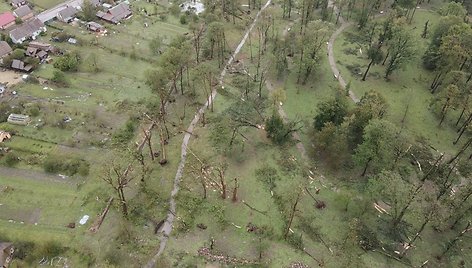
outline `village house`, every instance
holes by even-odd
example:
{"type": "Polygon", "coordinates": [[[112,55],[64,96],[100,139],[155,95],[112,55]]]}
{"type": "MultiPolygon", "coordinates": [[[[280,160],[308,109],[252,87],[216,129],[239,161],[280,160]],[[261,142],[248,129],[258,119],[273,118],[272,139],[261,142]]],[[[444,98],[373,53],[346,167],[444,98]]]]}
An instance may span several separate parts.
{"type": "Polygon", "coordinates": [[[22,44],[25,40],[30,39],[36,39],[37,36],[43,32],[47,30],[45,26],[39,19],[35,18],[25,22],[19,27],[11,31],[10,32],[10,39],[11,37],[13,43],[18,44],[22,44]]]}
{"type": "Polygon", "coordinates": [[[96,16],[108,22],[112,23],[117,24],[121,21],[128,18],[132,16],[132,13],[130,8],[129,5],[123,2],[107,10],[106,12],[100,11],[97,12],[96,16]]]}
{"type": "Polygon", "coordinates": [[[34,15],[32,10],[27,4],[16,9],[13,13],[15,17],[19,18],[23,21],[25,21],[33,17],[33,15],[34,15]]]}
{"type": "Polygon", "coordinates": [[[10,114],[7,120],[8,123],[19,125],[26,125],[30,122],[30,118],[28,115],[14,114],[10,114]]]}
{"type": "Polygon", "coordinates": [[[20,60],[15,59],[12,61],[11,68],[13,69],[26,72],[30,72],[33,68],[33,66],[24,62],[20,60]]]}
{"type": "Polygon", "coordinates": [[[3,268],[7,268],[9,267],[12,260],[14,251],[14,247],[12,243],[0,242],[0,267],[3,268]]]}
{"type": "Polygon", "coordinates": [[[10,2],[13,7],[17,8],[23,6],[23,5],[27,5],[29,3],[25,0],[11,0],[10,2]]]}
{"type": "Polygon", "coordinates": [[[2,30],[12,26],[15,25],[15,19],[14,15],[10,12],[5,12],[1,14],[0,15],[0,29],[2,29],[2,30]]]}
{"type": "Polygon", "coordinates": [[[6,140],[11,139],[11,134],[8,132],[0,130],[0,143],[4,142],[6,140]]]}
{"type": "Polygon", "coordinates": [[[91,31],[94,32],[101,32],[105,30],[104,26],[101,25],[101,24],[94,22],[89,22],[86,24],[86,28],[91,31]]]}
{"type": "Polygon", "coordinates": [[[69,6],[65,7],[67,8],[60,10],[57,15],[57,19],[63,22],[69,23],[70,22],[75,18],[75,16],[78,12],[78,11],[75,7],[69,6]]]}
{"type": "Polygon", "coordinates": [[[0,63],[3,63],[3,58],[9,55],[12,51],[12,49],[9,44],[5,41],[0,41],[0,63]]]}

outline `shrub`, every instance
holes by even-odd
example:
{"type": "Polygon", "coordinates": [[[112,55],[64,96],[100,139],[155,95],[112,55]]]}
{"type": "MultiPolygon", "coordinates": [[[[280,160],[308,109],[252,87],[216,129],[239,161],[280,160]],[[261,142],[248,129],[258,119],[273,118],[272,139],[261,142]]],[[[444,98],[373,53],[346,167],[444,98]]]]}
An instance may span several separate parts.
{"type": "Polygon", "coordinates": [[[52,79],[51,80],[57,84],[63,86],[68,86],[69,84],[68,80],[65,75],[64,72],[58,70],[54,70],[52,79]]]}
{"type": "Polygon", "coordinates": [[[180,23],[184,25],[187,24],[187,15],[183,14],[180,16],[180,23]]]}
{"type": "Polygon", "coordinates": [[[128,120],[124,127],[116,131],[113,135],[112,139],[112,143],[115,145],[126,143],[130,141],[134,135],[135,129],[136,129],[136,125],[135,121],[130,119],[131,120],[128,120]]]}
{"type": "Polygon", "coordinates": [[[266,121],[266,125],[265,128],[267,132],[267,136],[275,143],[280,145],[290,140],[291,137],[290,134],[292,131],[292,123],[284,124],[283,120],[279,114],[274,110],[274,111],[271,117],[266,121]]]}
{"type": "Polygon", "coordinates": [[[48,173],[64,173],[65,175],[72,176],[78,174],[82,176],[86,176],[89,174],[90,166],[88,162],[84,160],[75,158],[69,159],[57,156],[49,156],[44,160],[43,165],[44,171],[48,173]]]}
{"type": "Polygon", "coordinates": [[[49,257],[53,257],[58,256],[64,252],[65,250],[65,248],[59,243],[55,241],[47,241],[41,246],[38,253],[41,255],[39,256],[49,257]]]}
{"type": "Polygon", "coordinates": [[[14,153],[11,153],[11,152],[7,154],[6,155],[4,158],[4,162],[6,166],[11,167],[15,166],[19,161],[19,160],[18,156],[14,153]]]}
{"type": "Polygon", "coordinates": [[[77,71],[79,63],[79,58],[78,54],[74,53],[69,53],[57,59],[54,63],[54,67],[62,71],[77,71]]]}

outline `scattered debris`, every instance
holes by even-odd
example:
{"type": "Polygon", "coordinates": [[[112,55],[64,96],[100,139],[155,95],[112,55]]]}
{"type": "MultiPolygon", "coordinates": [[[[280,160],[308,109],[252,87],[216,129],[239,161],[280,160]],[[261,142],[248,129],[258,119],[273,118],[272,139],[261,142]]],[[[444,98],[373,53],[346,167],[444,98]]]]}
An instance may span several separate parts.
{"type": "Polygon", "coordinates": [[[76,225],[75,226],[75,222],[72,222],[67,225],[65,226],[68,228],[74,229],[76,225]]]}
{"type": "Polygon", "coordinates": [[[85,215],[80,219],[79,224],[83,225],[86,224],[86,223],[90,217],[89,215],[85,215]]]}
{"type": "Polygon", "coordinates": [[[212,253],[211,249],[206,247],[203,247],[198,250],[198,255],[203,257],[208,261],[213,262],[217,262],[225,264],[236,265],[237,265],[259,264],[258,263],[257,261],[253,261],[242,258],[229,257],[219,253],[212,253]]]}
{"type": "Polygon", "coordinates": [[[203,230],[207,229],[207,226],[205,224],[201,223],[197,224],[197,227],[203,230]]]}
{"type": "Polygon", "coordinates": [[[288,268],[309,268],[309,266],[301,262],[297,262],[299,261],[295,262],[294,262],[289,265],[288,268]]]}

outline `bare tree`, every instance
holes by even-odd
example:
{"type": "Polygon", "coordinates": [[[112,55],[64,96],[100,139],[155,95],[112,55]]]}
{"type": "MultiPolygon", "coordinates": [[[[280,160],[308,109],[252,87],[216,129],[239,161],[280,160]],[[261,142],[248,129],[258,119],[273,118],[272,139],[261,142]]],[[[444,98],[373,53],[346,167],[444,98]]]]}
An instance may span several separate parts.
{"type": "Polygon", "coordinates": [[[121,165],[113,162],[110,166],[106,167],[106,169],[103,176],[101,176],[101,179],[111,186],[115,191],[118,198],[120,202],[123,215],[126,219],[128,216],[128,208],[124,190],[135,177],[134,177],[132,173],[133,169],[132,164],[129,164],[125,167],[121,165]]]}

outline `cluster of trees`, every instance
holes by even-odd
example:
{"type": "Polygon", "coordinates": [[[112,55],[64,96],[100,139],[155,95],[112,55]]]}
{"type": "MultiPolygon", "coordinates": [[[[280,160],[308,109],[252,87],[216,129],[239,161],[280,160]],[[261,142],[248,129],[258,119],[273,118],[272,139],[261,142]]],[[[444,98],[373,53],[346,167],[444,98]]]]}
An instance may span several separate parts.
{"type": "Polygon", "coordinates": [[[364,95],[359,103],[351,109],[342,95],[319,104],[319,112],[314,120],[315,138],[317,147],[327,158],[333,167],[347,169],[350,173],[359,171],[362,177],[367,177],[365,191],[375,202],[382,201],[389,205],[387,209],[389,220],[389,232],[385,233],[380,226],[372,226],[374,238],[371,247],[378,249],[382,247],[390,249],[392,254],[396,250],[396,257],[403,258],[416,242],[428,226],[438,231],[453,229],[454,236],[443,235],[446,242],[443,252],[436,252],[436,257],[444,257],[455,246],[459,246],[458,239],[470,230],[470,224],[467,220],[470,215],[472,203],[472,188],[469,182],[462,181],[470,175],[471,162],[469,156],[463,157],[465,149],[452,156],[447,156],[434,150],[423,140],[411,136],[405,129],[397,127],[384,118],[388,108],[383,97],[373,91],[364,95]],[[386,238],[407,246],[390,247],[380,242],[386,238]],[[406,235],[413,232],[414,236],[406,235]]]}
{"type": "Polygon", "coordinates": [[[470,56],[472,53],[472,30],[467,22],[464,21],[464,17],[467,12],[460,4],[451,2],[440,10],[441,17],[432,34],[430,43],[426,51],[423,56],[423,63],[425,68],[434,72],[435,74],[430,86],[430,91],[434,96],[432,103],[433,112],[437,114],[439,118],[439,126],[443,123],[450,111],[455,110],[459,110],[457,117],[454,121],[454,127],[457,127],[458,136],[454,143],[456,144],[469,127],[470,121],[468,118],[470,113],[470,97],[472,86],[472,60],[470,56]]]}
{"type": "Polygon", "coordinates": [[[415,52],[415,39],[407,29],[406,26],[407,22],[405,17],[400,16],[399,18],[397,13],[393,13],[384,21],[379,30],[376,23],[371,27],[369,35],[370,46],[367,52],[367,56],[370,61],[361,80],[365,81],[368,73],[372,65],[379,64],[386,65],[384,78],[388,79],[393,72],[405,66],[405,64],[413,59],[415,52]]]}

